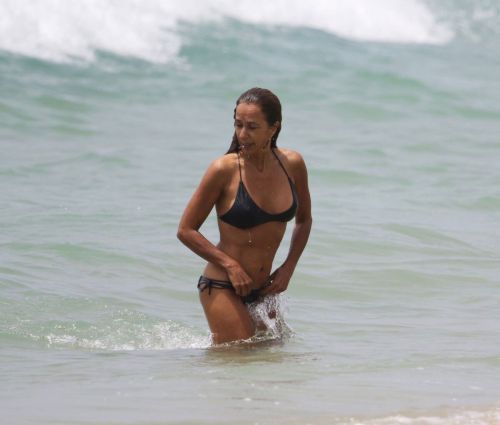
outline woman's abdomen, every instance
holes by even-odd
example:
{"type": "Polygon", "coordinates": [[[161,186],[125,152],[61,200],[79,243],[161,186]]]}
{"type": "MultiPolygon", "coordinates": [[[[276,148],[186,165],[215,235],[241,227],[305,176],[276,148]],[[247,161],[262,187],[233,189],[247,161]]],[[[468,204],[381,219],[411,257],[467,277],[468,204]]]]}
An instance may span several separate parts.
{"type": "MultiPolygon", "coordinates": [[[[217,246],[222,251],[237,261],[252,279],[256,289],[266,283],[271,271],[273,261],[276,253],[284,234],[286,227],[286,223],[276,222],[271,222],[249,229],[238,229],[225,223],[219,224],[221,235],[221,240],[217,246]]],[[[208,263],[204,271],[204,275],[214,279],[229,280],[227,273],[224,269],[212,263],[208,263]]]]}

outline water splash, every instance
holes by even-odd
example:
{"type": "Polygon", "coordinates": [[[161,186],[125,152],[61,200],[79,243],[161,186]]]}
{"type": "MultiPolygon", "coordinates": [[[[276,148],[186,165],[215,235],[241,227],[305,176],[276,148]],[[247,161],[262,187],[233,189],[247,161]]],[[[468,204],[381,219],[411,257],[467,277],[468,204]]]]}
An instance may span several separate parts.
{"type": "Polygon", "coordinates": [[[7,337],[35,341],[51,349],[71,349],[115,351],[146,350],[167,350],[193,348],[207,348],[211,345],[210,335],[204,330],[200,330],[188,325],[171,320],[159,320],[153,317],[127,308],[116,310],[110,314],[103,314],[93,322],[78,320],[49,320],[43,321],[23,320],[5,327],[3,334],[7,337]]]}
{"type": "Polygon", "coordinates": [[[128,329],[116,329],[111,332],[102,332],[98,337],[88,337],[64,333],[60,334],[50,333],[41,337],[32,337],[46,343],[49,348],[70,348],[90,350],[121,351],[144,350],[167,350],[193,348],[207,348],[210,344],[210,337],[198,334],[193,330],[171,321],[156,324],[149,328],[138,325],[133,325],[128,329]]]}
{"type": "Polygon", "coordinates": [[[251,341],[278,340],[285,339],[293,335],[293,331],[285,320],[285,314],[287,310],[287,296],[280,294],[266,296],[262,301],[250,304],[249,309],[251,316],[254,321],[258,326],[258,331],[251,341]]]}

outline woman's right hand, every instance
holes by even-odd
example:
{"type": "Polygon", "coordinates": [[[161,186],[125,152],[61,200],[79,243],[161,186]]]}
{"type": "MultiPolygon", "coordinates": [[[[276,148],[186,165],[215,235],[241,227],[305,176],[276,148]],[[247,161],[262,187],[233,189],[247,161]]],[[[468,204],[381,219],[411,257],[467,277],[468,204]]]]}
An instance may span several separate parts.
{"type": "Polygon", "coordinates": [[[235,262],[226,268],[229,279],[232,284],[237,295],[243,297],[248,295],[251,291],[253,287],[253,281],[250,277],[241,266],[239,263],[235,262]]]}

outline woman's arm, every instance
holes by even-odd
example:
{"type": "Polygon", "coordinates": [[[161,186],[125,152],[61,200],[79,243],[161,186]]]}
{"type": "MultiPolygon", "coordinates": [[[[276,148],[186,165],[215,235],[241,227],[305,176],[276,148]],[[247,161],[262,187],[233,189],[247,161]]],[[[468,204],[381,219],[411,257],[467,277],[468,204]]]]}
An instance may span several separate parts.
{"type": "Polygon", "coordinates": [[[288,158],[288,162],[293,173],[298,200],[298,207],[289,250],[287,257],[283,264],[272,273],[270,285],[261,290],[262,295],[284,292],[287,288],[291,277],[308,240],[312,225],[311,204],[310,194],[308,184],[308,175],[306,166],[302,157],[299,153],[290,151],[288,158]]]}
{"type": "Polygon", "coordinates": [[[229,157],[222,157],[211,163],[200,183],[185,209],[180,221],[177,234],[178,239],[194,252],[209,262],[214,264],[224,269],[228,274],[230,280],[235,288],[236,293],[241,296],[246,296],[251,290],[253,282],[237,261],[219,249],[202,235],[199,231],[199,229],[206,219],[215,204],[222,194],[227,183],[231,177],[231,171],[228,162],[229,157]]]}

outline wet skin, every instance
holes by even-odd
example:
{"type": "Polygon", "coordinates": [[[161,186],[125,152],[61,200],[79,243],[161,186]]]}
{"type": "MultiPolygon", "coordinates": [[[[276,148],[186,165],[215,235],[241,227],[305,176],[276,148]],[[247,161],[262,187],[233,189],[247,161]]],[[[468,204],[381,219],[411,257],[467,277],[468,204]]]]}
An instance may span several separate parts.
{"type": "Polygon", "coordinates": [[[298,200],[298,207],[290,251],[286,260],[273,274],[272,285],[268,283],[274,257],[285,233],[286,222],[269,222],[247,229],[241,229],[217,219],[221,240],[214,246],[197,231],[215,205],[218,217],[228,211],[234,202],[240,181],[238,162],[240,162],[243,182],[250,196],[260,208],[272,214],[280,213],[287,210],[293,202],[293,196],[287,176],[271,151],[270,139],[277,129],[279,122],[269,126],[259,106],[254,104],[242,103],[237,106],[235,116],[235,131],[240,148],[239,155],[235,153],[222,156],[211,164],[185,210],[179,226],[178,238],[190,248],[208,262],[202,274],[209,278],[230,281],[235,290],[212,289],[210,296],[207,291],[200,292],[200,299],[216,343],[245,339],[251,337],[255,331],[255,325],[251,320],[247,308],[241,301],[241,297],[247,295],[253,289],[265,288],[261,291],[263,295],[282,292],[286,289],[308,237],[311,225],[310,198],[307,183],[307,172],[301,156],[296,152],[284,149],[275,150],[288,174],[295,183],[298,200]]]}

